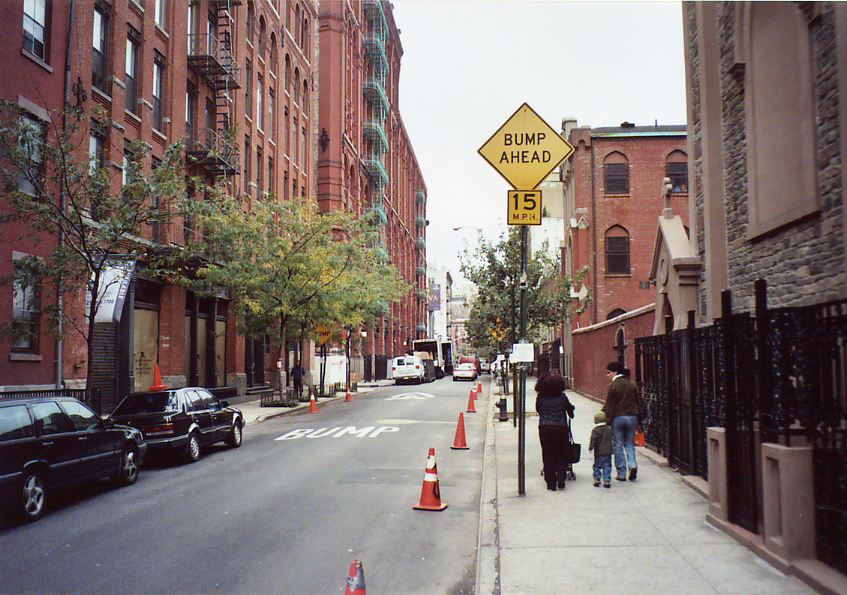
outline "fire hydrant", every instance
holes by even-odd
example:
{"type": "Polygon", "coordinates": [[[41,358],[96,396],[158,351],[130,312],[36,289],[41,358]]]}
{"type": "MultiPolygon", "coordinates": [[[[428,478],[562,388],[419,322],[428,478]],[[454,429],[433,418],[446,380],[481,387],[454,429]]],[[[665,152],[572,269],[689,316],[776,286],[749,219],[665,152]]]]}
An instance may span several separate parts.
{"type": "Polygon", "coordinates": [[[507,406],[507,400],[504,398],[500,398],[497,403],[497,407],[499,408],[499,421],[508,421],[507,406]]]}

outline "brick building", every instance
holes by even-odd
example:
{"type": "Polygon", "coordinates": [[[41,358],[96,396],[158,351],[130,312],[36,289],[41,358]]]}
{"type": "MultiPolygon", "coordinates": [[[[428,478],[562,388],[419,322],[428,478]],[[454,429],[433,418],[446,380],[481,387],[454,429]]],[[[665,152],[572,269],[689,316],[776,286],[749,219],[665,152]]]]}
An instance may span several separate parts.
{"type": "Polygon", "coordinates": [[[636,126],[625,122],[619,127],[590,128],[572,126],[573,121],[567,119],[565,131],[576,152],[562,168],[567,232],[565,261],[572,275],[587,265],[590,269],[583,282],[591,291],[593,301],[585,312],[574,317],[573,329],[604,321],[653,302],[650,274],[658,219],[663,210],[662,181],[665,176],[673,179],[672,203],[678,212],[687,212],[688,196],[686,126],[636,126]]]}
{"type": "Polygon", "coordinates": [[[403,354],[413,339],[426,337],[426,289],[425,228],[426,187],[398,108],[400,62],[403,51],[390,5],[379,0],[356,2],[326,0],[321,2],[318,16],[320,57],[319,152],[317,161],[318,199],[323,209],[345,209],[372,217],[381,228],[381,241],[391,261],[414,290],[398,302],[390,304],[385,315],[373,321],[366,330],[365,352],[378,358],[388,358],[403,354]]]}
{"type": "MultiPolygon", "coordinates": [[[[152,148],[144,171],[151,171],[171,143],[183,141],[190,164],[186,173],[209,182],[223,177],[225,193],[242,198],[246,205],[262,194],[272,192],[283,199],[314,198],[325,208],[343,208],[359,214],[373,213],[383,222],[386,254],[412,284],[425,275],[423,230],[426,192],[396,106],[401,44],[387,4],[380,2],[353,3],[361,29],[344,41],[350,63],[334,63],[332,41],[319,53],[318,0],[82,0],[72,3],[41,0],[0,2],[4,56],[0,97],[16,102],[40,120],[53,120],[64,99],[81,104],[92,117],[91,130],[80,131],[79,159],[95,158],[109,169],[114,187],[120,187],[127,146],[139,138],[152,148]],[[319,54],[326,69],[351,66],[358,74],[345,80],[318,73],[319,54]],[[339,163],[320,162],[323,181],[341,175],[342,185],[318,184],[318,158],[333,151],[339,163]],[[354,120],[335,119],[326,110],[344,109],[354,120]],[[381,115],[382,130],[371,126],[381,115]]],[[[138,262],[120,321],[99,329],[98,361],[88,362],[84,340],[72,331],[58,345],[35,316],[36,338],[26,345],[0,340],[0,384],[3,389],[82,385],[89,365],[105,372],[91,383],[104,392],[104,409],[120,394],[145,388],[152,382],[153,364],[158,362],[165,382],[175,385],[262,387],[275,380],[276,363],[265,340],[247,340],[238,334],[226,289],[214,298],[202,298],[180,286],[145,274],[143,262],[138,262]]],[[[400,353],[403,342],[424,320],[425,292],[392,305],[370,334],[371,353],[400,353]]],[[[39,254],[50,246],[21,242],[0,247],[0,275],[10,272],[19,254],[39,254]]],[[[145,228],[140,243],[155,237],[178,243],[191,229],[190,221],[145,228]]],[[[28,316],[21,309],[9,310],[12,288],[0,287],[3,319],[28,316]]],[[[64,304],[81,317],[85,296],[67,295],[64,304]]],[[[308,363],[313,354],[311,344],[305,344],[303,358],[308,363]]]]}

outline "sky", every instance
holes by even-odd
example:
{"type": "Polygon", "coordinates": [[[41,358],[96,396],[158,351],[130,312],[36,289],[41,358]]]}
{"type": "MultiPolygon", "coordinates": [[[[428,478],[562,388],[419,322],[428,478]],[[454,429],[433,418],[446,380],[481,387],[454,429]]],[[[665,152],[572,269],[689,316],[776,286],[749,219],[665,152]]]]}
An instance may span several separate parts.
{"type": "Polygon", "coordinates": [[[525,101],[553,130],[560,131],[563,118],[575,118],[578,124],[599,127],[616,126],[625,121],[641,125],[686,124],[686,102],[682,8],[679,1],[638,2],[543,0],[393,0],[393,12],[403,50],[400,73],[399,109],[427,187],[427,260],[430,265],[448,268],[454,281],[462,281],[459,254],[466,244],[473,250],[481,234],[493,241],[506,227],[506,194],[511,186],[476,152],[525,101]]]}

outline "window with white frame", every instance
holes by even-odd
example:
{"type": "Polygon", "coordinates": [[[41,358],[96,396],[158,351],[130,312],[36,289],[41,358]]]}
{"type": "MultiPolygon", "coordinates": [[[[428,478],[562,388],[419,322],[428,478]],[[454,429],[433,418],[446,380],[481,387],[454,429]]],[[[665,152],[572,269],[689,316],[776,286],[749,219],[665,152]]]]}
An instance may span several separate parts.
{"type": "Polygon", "coordinates": [[[154,53],[152,101],[153,105],[153,127],[162,132],[164,119],[164,95],[164,77],[165,59],[159,52],[154,53]]]}
{"type": "Polygon", "coordinates": [[[99,1],[95,6],[93,18],[92,43],[93,50],[92,57],[92,86],[107,93],[108,28],[109,30],[109,6],[99,1]]]}
{"type": "Polygon", "coordinates": [[[132,26],[128,24],[125,64],[125,109],[135,114],[138,114],[138,60],[140,44],[140,33],[132,26]]]}
{"type": "Polygon", "coordinates": [[[24,0],[23,31],[23,49],[42,60],[46,60],[46,0],[24,0]]]}
{"type": "Polygon", "coordinates": [[[20,123],[19,147],[21,157],[18,167],[18,190],[35,197],[39,192],[42,184],[43,166],[42,145],[44,141],[45,129],[44,123],[29,116],[22,116],[20,123]]]}
{"type": "Polygon", "coordinates": [[[38,348],[38,290],[37,283],[25,274],[22,259],[15,262],[15,280],[13,284],[12,309],[12,326],[13,332],[11,350],[16,353],[36,353],[38,348]]]}

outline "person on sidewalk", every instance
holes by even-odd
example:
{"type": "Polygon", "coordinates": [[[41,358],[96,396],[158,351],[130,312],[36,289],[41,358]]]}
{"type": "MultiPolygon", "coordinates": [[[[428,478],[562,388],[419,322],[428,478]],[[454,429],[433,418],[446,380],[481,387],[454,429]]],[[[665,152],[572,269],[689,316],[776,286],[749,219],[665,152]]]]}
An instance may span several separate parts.
{"type": "Polygon", "coordinates": [[[640,406],[637,388],[634,382],[623,375],[624,366],[615,360],[607,364],[607,375],[610,379],[610,383],[607,387],[606,401],[602,409],[612,428],[614,461],[617,473],[616,477],[617,481],[635,480],[637,475],[637,465],[633,440],[637,429],[640,412],[640,406]]]}
{"type": "Polygon", "coordinates": [[[613,446],[613,433],[611,428],[607,423],[606,416],[603,411],[598,411],[594,416],[594,421],[595,425],[590,436],[589,447],[589,451],[594,453],[593,475],[594,479],[594,486],[599,487],[602,479],[604,488],[611,488],[611,473],[613,446]]]}
{"type": "Polygon", "coordinates": [[[539,418],[538,432],[541,446],[545,480],[548,490],[564,489],[568,464],[566,454],[570,442],[568,420],[574,416],[574,408],[565,393],[566,382],[556,369],[542,374],[538,379],[534,388],[537,393],[536,408],[539,418]]]}
{"type": "Polygon", "coordinates": [[[290,375],[294,385],[294,391],[299,400],[302,395],[303,381],[306,374],[306,370],[298,358],[295,362],[290,375]]]}

